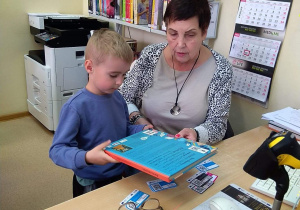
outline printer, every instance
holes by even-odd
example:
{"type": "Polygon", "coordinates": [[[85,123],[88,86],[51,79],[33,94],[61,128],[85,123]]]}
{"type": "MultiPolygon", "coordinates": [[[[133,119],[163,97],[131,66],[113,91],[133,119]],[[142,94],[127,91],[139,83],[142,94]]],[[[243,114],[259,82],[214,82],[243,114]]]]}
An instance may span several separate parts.
{"type": "Polygon", "coordinates": [[[92,18],[74,15],[55,13],[29,13],[30,32],[34,37],[35,41],[43,46],[43,50],[30,50],[28,54],[24,55],[26,76],[27,92],[27,103],[29,112],[47,128],[52,131],[56,130],[58,124],[60,111],[63,104],[73,95],[87,84],[88,76],[84,67],[85,55],[84,57],[85,48],[92,30],[109,27],[109,23],[92,18]]]}

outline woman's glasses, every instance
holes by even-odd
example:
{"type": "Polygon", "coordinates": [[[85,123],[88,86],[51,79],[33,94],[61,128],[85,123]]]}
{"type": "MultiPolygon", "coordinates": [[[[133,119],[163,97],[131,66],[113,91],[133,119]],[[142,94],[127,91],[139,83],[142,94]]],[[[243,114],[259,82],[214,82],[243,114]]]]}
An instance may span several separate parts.
{"type": "Polygon", "coordinates": [[[140,207],[137,207],[135,203],[133,202],[128,202],[121,205],[118,209],[119,210],[124,210],[128,209],[133,210],[163,210],[163,209],[160,205],[160,203],[158,199],[154,198],[150,198],[144,202],[140,207]]]}

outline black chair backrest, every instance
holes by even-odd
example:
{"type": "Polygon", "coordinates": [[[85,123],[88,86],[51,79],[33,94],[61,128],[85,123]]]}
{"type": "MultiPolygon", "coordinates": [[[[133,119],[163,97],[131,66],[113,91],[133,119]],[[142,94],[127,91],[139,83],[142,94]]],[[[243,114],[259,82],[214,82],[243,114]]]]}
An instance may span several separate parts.
{"type": "Polygon", "coordinates": [[[227,129],[225,135],[223,139],[224,141],[226,139],[234,136],[234,132],[230,124],[229,120],[227,120],[227,129]]]}

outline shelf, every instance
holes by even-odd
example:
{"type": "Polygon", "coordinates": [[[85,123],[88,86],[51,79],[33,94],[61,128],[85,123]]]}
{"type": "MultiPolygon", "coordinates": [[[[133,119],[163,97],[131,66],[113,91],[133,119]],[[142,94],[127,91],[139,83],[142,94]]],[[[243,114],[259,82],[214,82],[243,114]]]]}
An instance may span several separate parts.
{"type": "Polygon", "coordinates": [[[139,25],[133,24],[123,21],[112,18],[109,18],[101,16],[89,14],[89,16],[100,20],[106,21],[112,23],[118,24],[141,30],[148,32],[150,32],[156,34],[162,35],[166,35],[166,32],[161,30],[157,30],[149,28],[147,25],[139,25]]]}

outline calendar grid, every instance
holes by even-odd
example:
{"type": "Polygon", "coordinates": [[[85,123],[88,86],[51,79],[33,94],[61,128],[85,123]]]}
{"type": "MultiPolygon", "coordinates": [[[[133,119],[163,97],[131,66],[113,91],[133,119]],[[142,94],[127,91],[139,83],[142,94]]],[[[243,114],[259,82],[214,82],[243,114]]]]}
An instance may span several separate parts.
{"type": "Polygon", "coordinates": [[[284,35],[292,0],[283,1],[265,0],[240,0],[239,10],[236,19],[236,25],[232,40],[229,56],[233,66],[233,70],[232,91],[259,103],[264,106],[266,106],[271,86],[271,81],[274,74],[276,64],[284,36],[284,35]],[[271,35],[278,35],[275,37],[271,35]]]}
{"type": "Polygon", "coordinates": [[[248,25],[272,29],[280,30],[284,30],[287,21],[288,13],[290,6],[289,2],[276,1],[254,0],[242,0],[238,15],[236,22],[241,24],[248,25]]]}

